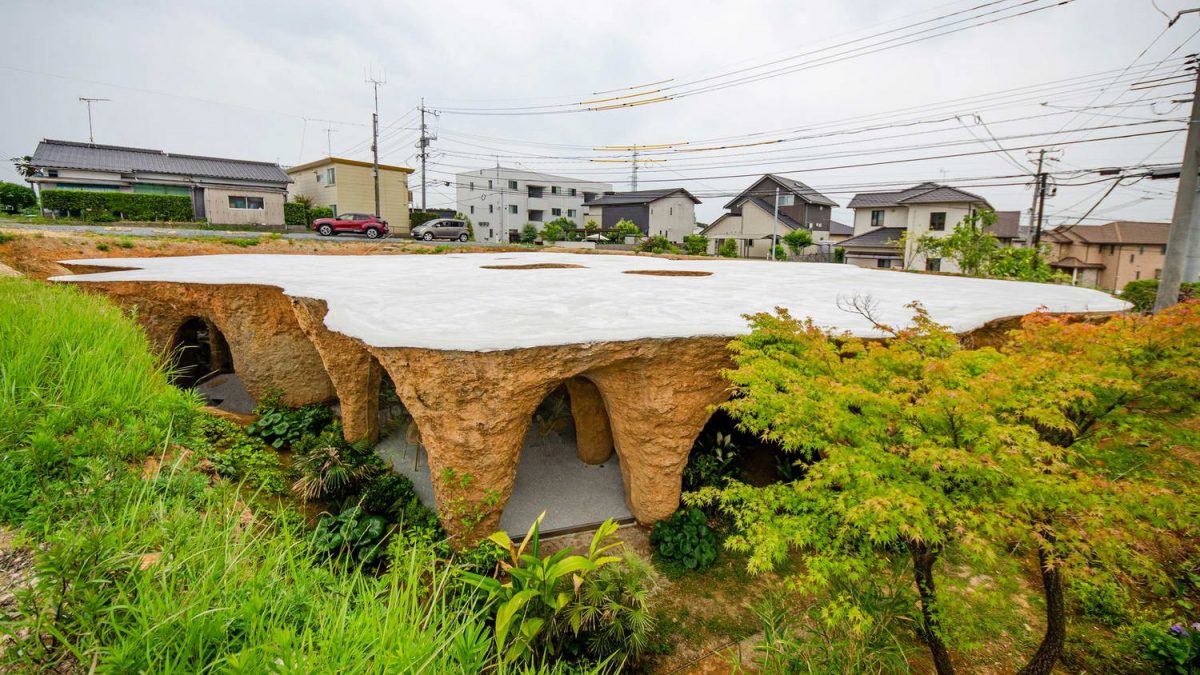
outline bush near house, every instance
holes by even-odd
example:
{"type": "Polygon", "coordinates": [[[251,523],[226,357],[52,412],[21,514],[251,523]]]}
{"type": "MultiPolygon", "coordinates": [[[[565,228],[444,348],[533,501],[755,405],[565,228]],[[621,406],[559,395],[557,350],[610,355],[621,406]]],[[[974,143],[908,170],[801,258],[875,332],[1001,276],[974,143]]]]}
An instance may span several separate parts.
{"type": "Polygon", "coordinates": [[[284,223],[288,226],[294,226],[307,227],[311,222],[312,218],[309,213],[310,207],[306,204],[299,202],[288,202],[284,204],[284,223]]]}
{"type": "Polygon", "coordinates": [[[706,255],[709,241],[707,237],[697,234],[693,234],[684,236],[683,241],[684,248],[689,255],[706,255]]]}
{"type": "Polygon", "coordinates": [[[520,237],[521,243],[530,244],[534,243],[537,239],[538,235],[538,230],[536,225],[532,223],[526,223],[522,228],[520,237]]]}
{"type": "Polygon", "coordinates": [[[194,219],[192,199],[185,196],[114,192],[63,190],[47,190],[42,192],[42,208],[70,213],[78,212],[84,219],[102,221],[110,219],[123,220],[188,222],[194,219]]]}
{"type": "MultiPolygon", "coordinates": [[[[1153,310],[1156,297],[1158,291],[1159,281],[1155,279],[1134,280],[1126,284],[1120,294],[1121,299],[1133,304],[1135,312],[1148,313],[1153,310]]],[[[1200,282],[1188,283],[1181,283],[1179,299],[1181,301],[1193,298],[1200,298],[1200,282]]]]}
{"type": "Polygon", "coordinates": [[[718,251],[718,256],[730,258],[737,257],[738,254],[736,241],[732,239],[726,239],[721,245],[718,251]]]}
{"type": "Polygon", "coordinates": [[[29,207],[35,206],[37,202],[36,196],[32,189],[22,185],[6,182],[0,182],[0,211],[8,213],[15,213],[29,207]]]}
{"type": "Polygon", "coordinates": [[[646,252],[662,254],[665,253],[672,253],[677,254],[681,251],[669,241],[665,236],[659,235],[655,235],[644,240],[638,245],[637,250],[641,252],[646,252]]]}
{"type": "Polygon", "coordinates": [[[641,237],[642,233],[639,227],[633,222],[627,219],[620,219],[614,226],[610,238],[617,243],[624,243],[625,237],[641,237]]]}
{"type": "Polygon", "coordinates": [[[431,212],[413,210],[415,211],[410,211],[410,228],[415,228],[427,222],[441,217],[439,214],[431,212]]]}

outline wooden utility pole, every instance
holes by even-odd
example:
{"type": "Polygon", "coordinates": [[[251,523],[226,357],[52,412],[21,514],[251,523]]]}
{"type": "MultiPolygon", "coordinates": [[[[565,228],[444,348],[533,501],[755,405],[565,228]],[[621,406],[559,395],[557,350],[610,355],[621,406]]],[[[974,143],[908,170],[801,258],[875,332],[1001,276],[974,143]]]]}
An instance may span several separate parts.
{"type": "Polygon", "coordinates": [[[379,180],[378,123],[378,89],[380,85],[385,83],[385,80],[379,80],[372,77],[368,77],[366,82],[373,85],[374,95],[374,110],[372,118],[372,141],[373,163],[374,196],[375,216],[381,218],[381,206],[379,180]]]}
{"type": "Polygon", "coordinates": [[[1041,233],[1041,224],[1042,218],[1040,209],[1044,204],[1042,197],[1044,190],[1043,166],[1045,155],[1045,148],[1039,150],[1038,154],[1037,169],[1035,176],[1033,197],[1030,214],[1030,225],[1033,232],[1033,244],[1035,249],[1040,245],[1041,233]]]}
{"type": "Polygon", "coordinates": [[[1166,256],[1153,310],[1157,312],[1177,304],[1191,237],[1200,237],[1200,221],[1193,223],[1192,215],[1197,189],[1197,174],[1200,169],[1200,69],[1197,70],[1190,116],[1171,226],[1169,232],[1166,256]]]}

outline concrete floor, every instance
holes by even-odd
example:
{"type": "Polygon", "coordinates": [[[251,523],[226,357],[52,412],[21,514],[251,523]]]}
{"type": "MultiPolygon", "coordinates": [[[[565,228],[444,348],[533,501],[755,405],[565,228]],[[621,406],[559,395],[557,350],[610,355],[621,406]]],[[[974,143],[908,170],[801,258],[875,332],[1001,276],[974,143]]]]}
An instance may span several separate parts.
{"type": "Polygon", "coordinates": [[[212,406],[231,412],[247,414],[253,412],[256,404],[246,389],[239,377],[234,373],[218,375],[200,384],[194,388],[198,393],[207,398],[212,406]]]}
{"type": "MultiPolygon", "coordinates": [[[[534,423],[524,441],[512,494],[501,517],[500,527],[514,537],[524,534],[541,511],[547,512],[541,528],[542,533],[570,530],[600,523],[609,517],[627,521],[633,517],[625,503],[620,469],[616,456],[601,465],[587,465],[577,459],[573,425],[568,424],[563,431],[550,430],[544,436],[534,423]]],[[[434,505],[431,479],[426,455],[422,452],[418,460],[414,461],[414,446],[406,441],[404,430],[399,430],[382,439],[376,451],[398,471],[413,480],[417,494],[426,505],[434,505]]]]}

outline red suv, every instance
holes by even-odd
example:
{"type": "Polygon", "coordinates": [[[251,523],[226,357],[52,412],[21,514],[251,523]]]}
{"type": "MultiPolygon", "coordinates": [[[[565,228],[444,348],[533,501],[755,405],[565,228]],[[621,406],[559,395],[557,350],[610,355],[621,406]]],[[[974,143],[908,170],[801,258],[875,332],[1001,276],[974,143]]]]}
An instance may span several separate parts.
{"type": "Polygon", "coordinates": [[[373,215],[358,213],[344,213],[332,218],[320,218],[313,221],[312,228],[323,236],[331,236],[344,232],[358,233],[365,234],[367,238],[374,239],[389,233],[388,223],[373,215]]]}

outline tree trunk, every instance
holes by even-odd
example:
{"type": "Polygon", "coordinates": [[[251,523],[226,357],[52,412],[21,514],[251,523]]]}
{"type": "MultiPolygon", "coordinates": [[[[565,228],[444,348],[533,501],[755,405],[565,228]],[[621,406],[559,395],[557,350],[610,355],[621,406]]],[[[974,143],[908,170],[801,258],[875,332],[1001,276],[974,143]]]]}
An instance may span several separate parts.
{"type": "Polygon", "coordinates": [[[933,572],[933,566],[938,556],[939,550],[926,544],[910,543],[909,547],[914,565],[914,572],[921,603],[923,637],[929,648],[938,675],[953,675],[955,671],[947,648],[941,637],[933,572]]]}
{"type": "Polygon", "coordinates": [[[1044,637],[1036,653],[1026,666],[1019,671],[1017,675],[1049,675],[1062,654],[1066,635],[1065,607],[1061,574],[1058,568],[1049,566],[1048,561],[1049,557],[1044,547],[1039,546],[1038,556],[1044,590],[1047,623],[1044,637]]]}

